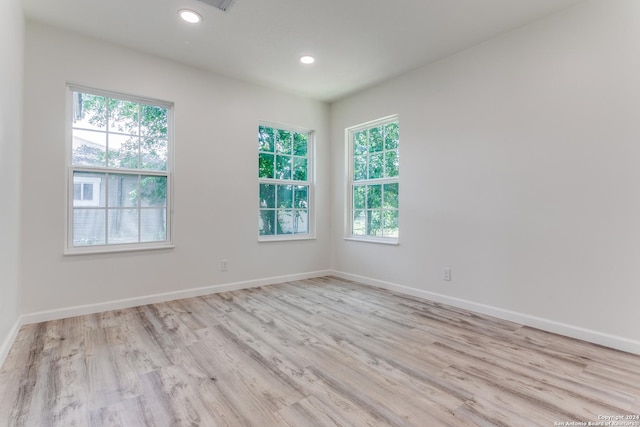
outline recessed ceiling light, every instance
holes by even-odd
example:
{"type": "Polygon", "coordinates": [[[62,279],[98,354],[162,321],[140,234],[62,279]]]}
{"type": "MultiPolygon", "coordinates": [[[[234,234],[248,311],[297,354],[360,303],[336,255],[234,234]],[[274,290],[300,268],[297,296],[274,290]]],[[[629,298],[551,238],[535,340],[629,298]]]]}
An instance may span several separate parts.
{"type": "Polygon", "coordinates": [[[178,11],[179,16],[185,21],[192,24],[199,23],[202,19],[201,15],[194,11],[187,9],[182,9],[178,11]]]}
{"type": "Polygon", "coordinates": [[[311,56],[304,56],[300,57],[300,62],[304,64],[311,64],[315,62],[315,58],[311,56]]]}

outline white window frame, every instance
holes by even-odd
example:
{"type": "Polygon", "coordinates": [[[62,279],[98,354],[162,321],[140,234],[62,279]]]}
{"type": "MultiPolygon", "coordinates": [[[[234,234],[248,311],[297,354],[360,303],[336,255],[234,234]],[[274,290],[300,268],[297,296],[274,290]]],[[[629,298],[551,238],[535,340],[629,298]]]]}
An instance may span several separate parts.
{"type": "MultiPolygon", "coordinates": [[[[393,245],[399,245],[399,232],[397,237],[361,235],[357,235],[353,233],[353,216],[354,212],[353,203],[353,188],[355,183],[361,184],[365,182],[372,185],[377,184],[391,184],[396,183],[399,185],[399,175],[395,177],[389,177],[354,181],[354,145],[353,140],[354,134],[360,131],[389,124],[395,122],[399,122],[399,116],[395,114],[350,127],[345,129],[345,155],[346,165],[345,169],[347,172],[346,178],[345,201],[345,240],[393,245]]],[[[400,199],[398,202],[398,214],[400,211],[400,199]]],[[[400,222],[398,217],[398,226],[400,222]]]]}
{"type": "MultiPolygon", "coordinates": [[[[173,186],[174,164],[174,104],[171,102],[94,88],[68,82],[67,86],[66,147],[67,193],[66,197],[67,215],[65,235],[66,239],[64,251],[64,255],[76,255],[166,249],[174,247],[173,238],[173,186]],[[163,171],[89,166],[72,165],[73,145],[73,127],[74,107],[73,92],[79,92],[121,100],[135,102],[167,109],[167,170],[163,171]],[[110,174],[124,174],[134,176],[153,176],[166,177],[167,181],[166,190],[166,239],[162,241],[127,243],[110,243],[98,245],[74,246],[73,241],[74,184],[74,172],[93,172],[105,174],[107,183],[110,174]]],[[[75,204],[76,207],[92,207],[98,205],[101,190],[99,182],[95,183],[93,195],[97,202],[89,201],[75,204]]],[[[82,182],[101,181],[95,178],[83,177],[82,182]]]]}
{"type": "MultiPolygon", "coordinates": [[[[258,177],[257,194],[255,195],[254,200],[260,201],[260,184],[285,185],[304,185],[308,186],[308,233],[304,234],[289,234],[261,235],[259,231],[260,218],[258,218],[257,230],[258,234],[258,242],[275,242],[305,240],[311,240],[316,239],[315,215],[315,131],[310,129],[296,126],[280,124],[261,120],[258,124],[258,128],[262,126],[280,130],[307,134],[307,181],[292,180],[284,180],[272,178],[262,178],[258,177]]],[[[257,154],[261,153],[258,149],[257,154]]],[[[258,214],[260,207],[258,206],[258,214]]]]}

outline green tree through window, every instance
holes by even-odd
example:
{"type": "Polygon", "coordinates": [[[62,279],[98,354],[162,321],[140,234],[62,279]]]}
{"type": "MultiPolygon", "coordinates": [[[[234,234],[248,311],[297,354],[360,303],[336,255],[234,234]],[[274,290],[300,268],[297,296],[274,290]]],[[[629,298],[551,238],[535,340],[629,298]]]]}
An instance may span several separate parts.
{"type": "Polygon", "coordinates": [[[310,235],[311,231],[310,198],[310,146],[311,132],[304,132],[261,125],[258,128],[258,167],[259,189],[259,234],[262,240],[277,237],[281,238],[286,237],[310,235]]]}
{"type": "Polygon", "coordinates": [[[350,180],[351,202],[349,207],[350,229],[348,233],[351,237],[397,241],[399,233],[399,123],[396,117],[349,129],[350,164],[351,162],[350,180]]]}
{"type": "Polygon", "coordinates": [[[73,188],[83,188],[82,198],[70,201],[70,233],[67,247],[71,249],[93,248],[103,245],[142,245],[165,244],[170,241],[169,198],[170,169],[169,146],[172,104],[82,89],[71,88],[73,101],[71,167],[71,177],[73,188]]]}

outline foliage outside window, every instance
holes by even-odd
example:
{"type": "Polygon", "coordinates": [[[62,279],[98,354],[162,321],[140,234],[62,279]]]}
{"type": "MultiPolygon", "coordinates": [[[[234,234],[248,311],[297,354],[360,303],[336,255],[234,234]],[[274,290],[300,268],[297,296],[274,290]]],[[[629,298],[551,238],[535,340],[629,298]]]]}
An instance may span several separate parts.
{"type": "Polygon", "coordinates": [[[396,116],[348,129],[350,169],[349,185],[350,191],[348,237],[357,239],[396,243],[399,235],[399,122],[396,116]]]}
{"type": "Polygon", "coordinates": [[[67,252],[74,253],[166,247],[170,245],[170,187],[171,172],[170,145],[172,106],[166,103],[70,86],[72,102],[69,207],[69,226],[67,241],[67,252]]]}
{"type": "Polygon", "coordinates": [[[312,133],[308,131],[301,131],[264,125],[259,125],[258,130],[259,217],[258,226],[260,240],[286,239],[311,237],[312,232],[310,208],[311,194],[311,147],[312,133]]]}

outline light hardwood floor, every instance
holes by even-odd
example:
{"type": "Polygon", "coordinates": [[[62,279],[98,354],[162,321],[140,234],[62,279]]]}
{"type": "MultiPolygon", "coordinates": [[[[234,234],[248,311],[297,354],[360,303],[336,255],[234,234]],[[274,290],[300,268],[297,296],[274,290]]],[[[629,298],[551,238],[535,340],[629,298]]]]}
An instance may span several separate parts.
{"type": "Polygon", "coordinates": [[[169,302],[24,326],[0,372],[0,425],[21,426],[381,426],[554,426],[554,422],[597,422],[599,416],[640,414],[640,357],[404,295],[327,277],[169,302]]]}

